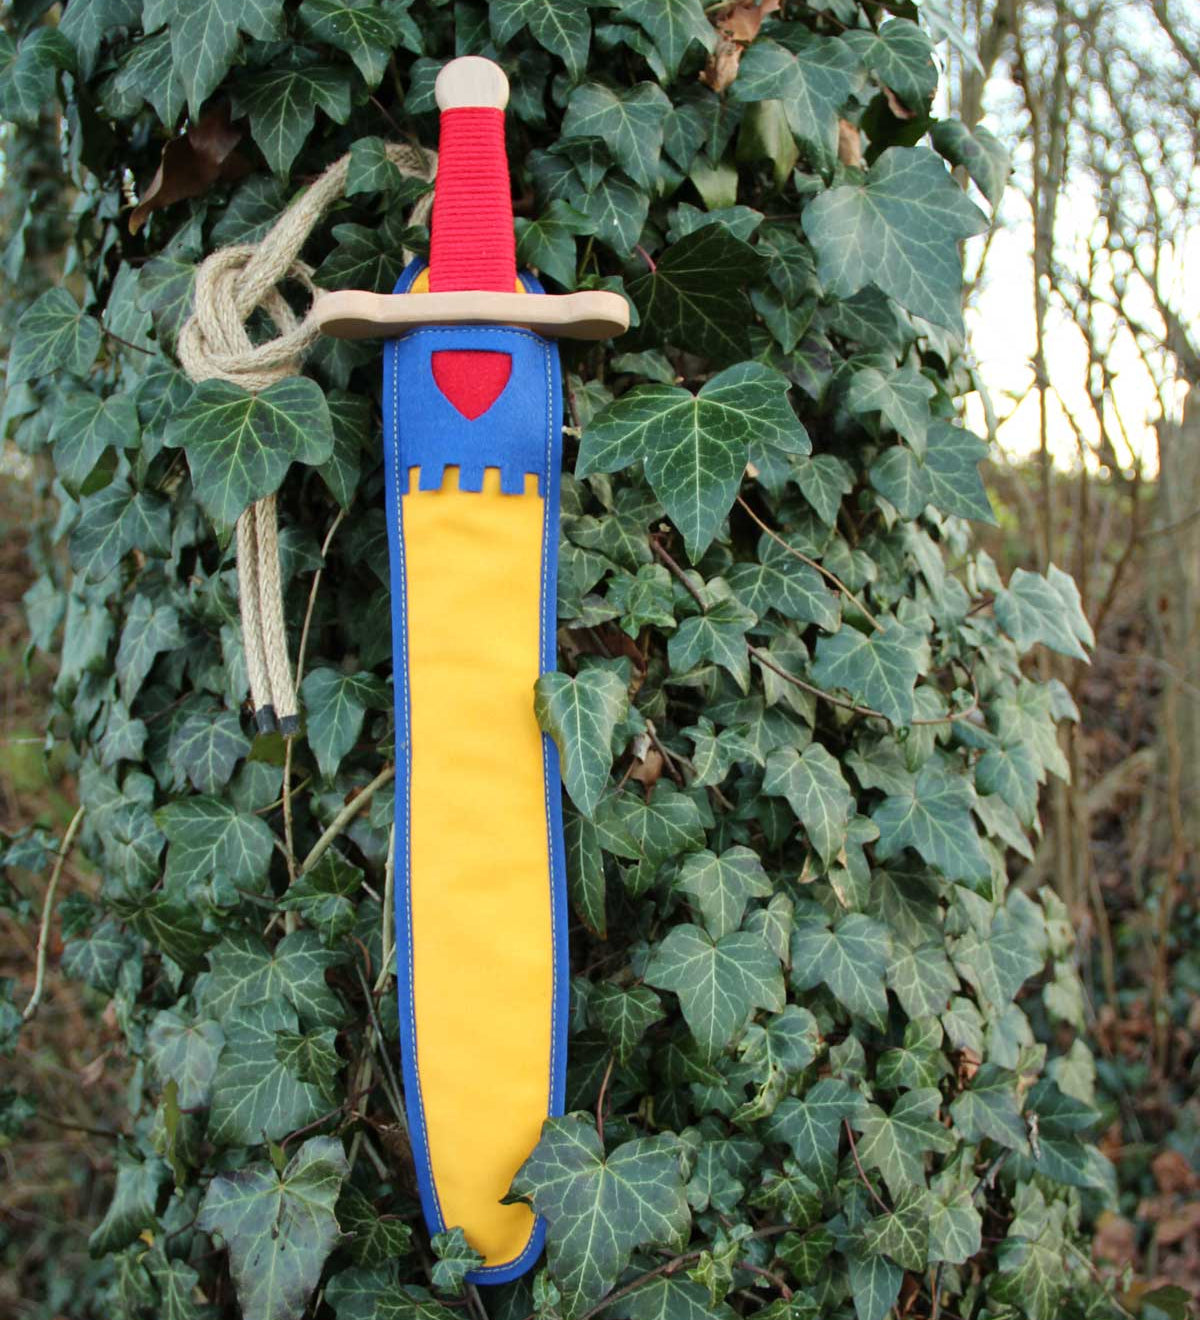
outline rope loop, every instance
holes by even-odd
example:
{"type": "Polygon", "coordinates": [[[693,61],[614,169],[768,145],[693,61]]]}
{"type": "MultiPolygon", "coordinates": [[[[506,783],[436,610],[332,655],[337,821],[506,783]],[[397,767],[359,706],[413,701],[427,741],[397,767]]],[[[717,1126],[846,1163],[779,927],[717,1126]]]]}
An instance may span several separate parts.
{"type": "MultiPolygon", "coordinates": [[[[180,332],[177,346],[180,363],[192,382],[221,378],[254,394],[301,371],[304,356],[320,335],[311,311],[318,292],[311,268],[298,257],[303,244],[328,207],[344,194],[351,160],[349,152],[327,168],[283,213],[258,244],[235,244],[212,252],[197,268],[193,309],[180,332]],[[246,323],[260,307],[273,323],[279,335],[258,344],[251,339],[246,323]],[[310,298],[309,310],[301,320],[278,287],[290,279],[302,286],[310,298]]],[[[278,550],[275,495],[269,495],[241,513],[237,530],[240,614],[251,696],[261,731],[279,729],[288,737],[299,730],[298,706],[288,654],[278,550]]],[[[431,181],[436,171],[437,155],[409,144],[386,144],[386,157],[404,175],[431,181]]],[[[429,216],[433,195],[427,194],[414,205],[411,219],[419,224],[429,216]]]]}

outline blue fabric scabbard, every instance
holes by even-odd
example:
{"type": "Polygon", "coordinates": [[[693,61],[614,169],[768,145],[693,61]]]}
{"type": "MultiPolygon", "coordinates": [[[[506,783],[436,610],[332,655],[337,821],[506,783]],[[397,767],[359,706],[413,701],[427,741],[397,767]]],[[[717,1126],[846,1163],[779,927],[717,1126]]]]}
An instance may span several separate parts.
{"type": "MultiPolygon", "coordinates": [[[[542,1248],[543,1227],[526,1204],[501,1204],[514,1175],[536,1143],[545,1117],[562,1112],[568,999],[566,896],[557,749],[539,730],[533,708],[535,679],[555,666],[556,587],[561,449],[561,379],[555,344],[516,326],[426,326],[387,342],[384,407],[396,718],[395,919],[403,1078],[413,1154],[425,1217],[432,1233],[459,1225],[485,1262],[468,1277],[479,1283],[512,1280],[531,1266],[542,1248]],[[442,391],[434,374],[437,353],[507,354],[509,378],[487,411],[470,421],[442,391]]],[[[414,265],[403,274],[396,292],[419,291],[420,268],[414,265]]],[[[530,297],[541,295],[535,281],[523,280],[530,297]]]]}

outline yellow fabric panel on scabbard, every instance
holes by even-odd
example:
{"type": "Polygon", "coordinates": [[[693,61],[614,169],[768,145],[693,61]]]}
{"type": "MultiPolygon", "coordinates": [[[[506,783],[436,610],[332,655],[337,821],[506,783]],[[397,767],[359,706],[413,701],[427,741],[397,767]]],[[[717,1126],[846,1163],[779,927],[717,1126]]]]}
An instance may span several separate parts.
{"type": "Polygon", "coordinates": [[[533,1213],[523,1204],[501,1205],[512,1177],[535,1145],[549,1105],[554,984],[551,891],[547,875],[547,790],[542,736],[533,713],[532,683],[539,670],[539,621],[542,603],[544,502],[530,476],[523,495],[502,494],[497,469],[485,471],[482,491],[459,491],[457,469],[448,468],[441,489],[421,491],[415,471],[401,500],[405,547],[411,748],[410,819],[412,1012],[431,1177],[446,1226],[467,1224],[471,1243],[492,1265],[511,1261],[524,1250],[533,1229],[533,1213]]]}

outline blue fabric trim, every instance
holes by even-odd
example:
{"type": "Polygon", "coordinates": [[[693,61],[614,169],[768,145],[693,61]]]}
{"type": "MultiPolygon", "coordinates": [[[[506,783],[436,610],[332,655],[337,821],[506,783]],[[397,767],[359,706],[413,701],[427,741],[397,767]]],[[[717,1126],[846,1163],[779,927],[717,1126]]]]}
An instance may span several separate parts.
{"type": "MultiPolygon", "coordinates": [[[[539,651],[542,671],[555,669],[562,407],[561,373],[556,346],[531,332],[503,326],[422,327],[386,344],[384,352],[384,429],[396,712],[395,877],[395,928],[402,1067],[407,1115],[422,1208],[431,1234],[447,1229],[432,1173],[417,1057],[412,984],[410,832],[411,736],[402,497],[408,490],[410,468],[421,468],[420,489],[439,489],[446,465],[460,467],[460,490],[481,490],[484,468],[500,467],[502,492],[522,493],[526,473],[536,473],[544,507],[539,651]],[[430,356],[439,349],[498,349],[512,354],[512,375],[502,394],[480,418],[469,422],[450,405],[432,379],[430,356]],[[399,408],[401,380],[404,385],[404,409],[399,408]]],[[[552,739],[542,736],[551,902],[554,976],[547,1116],[563,1114],[569,991],[567,896],[558,753],[552,739]]],[[[525,1248],[512,1261],[470,1272],[467,1279],[478,1284],[501,1284],[518,1278],[536,1263],[545,1243],[545,1222],[538,1216],[525,1248]]],[[[400,277],[395,292],[407,292],[424,267],[413,261],[400,277]]],[[[521,276],[528,293],[543,292],[531,276],[521,276]]]]}

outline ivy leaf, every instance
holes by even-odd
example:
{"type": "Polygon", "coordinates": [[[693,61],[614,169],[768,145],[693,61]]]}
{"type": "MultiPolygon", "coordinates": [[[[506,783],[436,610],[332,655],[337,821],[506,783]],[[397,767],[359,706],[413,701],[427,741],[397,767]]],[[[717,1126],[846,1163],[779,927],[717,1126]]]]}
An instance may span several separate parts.
{"type": "Polygon", "coordinates": [[[136,406],[131,396],[120,394],[104,398],[91,392],[71,392],[63,402],[54,422],[51,433],[55,440],[53,455],[56,472],[69,489],[77,490],[108,448],[127,449],[138,446],[140,435],[136,406]]]}
{"type": "Polygon", "coordinates": [[[118,478],[99,490],[85,497],[80,506],[80,517],[70,536],[69,548],[72,566],[88,581],[101,582],[109,576],[123,557],[133,546],[133,536],[138,520],[136,514],[131,514],[135,501],[147,498],[133,492],[125,479],[118,478]]]}
{"type": "Polygon", "coordinates": [[[58,25],[58,32],[70,42],[74,49],[79,74],[85,79],[90,79],[94,71],[96,56],[104,38],[112,28],[136,25],[141,16],[141,0],[88,0],[88,3],[76,3],[66,7],[58,25]]]}
{"type": "Polygon", "coordinates": [[[605,877],[599,832],[594,824],[581,815],[569,813],[564,823],[564,835],[566,855],[568,888],[572,905],[583,924],[600,939],[607,938],[606,897],[605,877]]]}
{"type": "Polygon", "coordinates": [[[485,1258],[470,1246],[462,1229],[456,1227],[432,1235],[431,1245],[437,1258],[431,1272],[431,1282],[438,1291],[458,1295],[462,1293],[466,1274],[483,1264],[485,1258]]]}
{"type": "Polygon", "coordinates": [[[765,266],[765,257],[720,224],[703,226],[676,242],[658,257],[654,268],[630,282],[627,290],[637,308],[642,325],[652,330],[658,339],[724,363],[748,356],[749,342],[746,327],[753,321],[745,288],[757,278],[765,266]]]}
{"type": "Polygon", "coordinates": [[[919,1273],[925,1269],[929,1258],[933,1198],[924,1186],[908,1188],[900,1195],[891,1213],[877,1217],[864,1226],[862,1233],[863,1245],[870,1251],[888,1256],[903,1269],[919,1273]]]}
{"type": "Polygon", "coordinates": [[[913,691],[919,673],[924,642],[914,631],[891,621],[884,628],[868,634],[844,624],[835,634],[818,639],[812,671],[813,680],[824,688],[842,688],[854,698],[879,711],[895,724],[907,725],[913,716],[913,691]]]}
{"type": "Polygon", "coordinates": [[[156,1284],[159,1294],[158,1320],[198,1320],[201,1314],[195,1298],[199,1282],[199,1273],[181,1260],[176,1259],[168,1260],[162,1249],[158,1248],[147,1253],[143,1259],[143,1265],[156,1284]]]}
{"type": "Polygon", "coordinates": [[[862,1017],[882,1030],[886,1026],[887,1008],[885,977],[890,949],[890,936],[886,927],[861,913],[849,913],[838,920],[831,929],[825,921],[805,917],[797,921],[791,940],[791,979],[796,988],[803,990],[824,982],[833,994],[852,1014],[862,1017]]]}
{"type": "Polygon", "coordinates": [[[1089,658],[1084,646],[1095,646],[1094,634],[1082,610],[1078,591],[1072,579],[1054,565],[1050,565],[1045,576],[1020,568],[1013,571],[1008,587],[996,593],[995,612],[997,620],[1023,653],[1040,641],[1053,650],[1084,661],[1089,658]]]}
{"type": "Polygon", "coordinates": [[[725,599],[718,602],[705,612],[682,621],[668,643],[668,655],[672,671],[679,675],[685,674],[706,659],[728,670],[744,694],[750,690],[750,666],[745,633],[756,621],[756,616],[735,599],[725,599]]]}
{"type": "Polygon", "coordinates": [[[201,1206],[198,1224],[206,1232],[219,1234],[229,1251],[231,1271],[244,1320],[299,1320],[319,1279],[325,1261],[341,1235],[334,1211],[340,1187],[350,1170],[339,1140],[318,1136],[305,1141],[280,1174],[268,1164],[258,1163],[212,1178],[201,1206]]]}
{"type": "Polygon", "coordinates": [[[984,1062],[977,1071],[968,1088],[959,1094],[949,1107],[956,1127],[968,1142],[977,1143],[989,1138],[1007,1148],[1020,1151],[1028,1150],[1026,1127],[1021,1114],[1016,1075],[991,1062],[984,1062]]]}
{"type": "Polygon", "coordinates": [[[732,100],[743,102],[781,100],[791,131],[820,169],[830,170],[836,160],[839,113],[862,82],[862,67],[858,58],[842,38],[795,34],[786,47],[771,40],[758,39],[745,51],[729,94],[732,100]]]}
{"type": "Polygon", "coordinates": [[[494,0],[489,7],[489,20],[493,38],[500,45],[507,43],[522,27],[527,27],[535,41],[563,61],[572,80],[577,80],[586,66],[590,42],[591,25],[586,6],[581,0],[564,0],[560,3],[547,4],[542,0],[494,0]]]}
{"type": "Polygon", "coordinates": [[[1060,1218],[1043,1212],[1037,1221],[1022,1224],[1021,1219],[1014,1221],[1005,1240],[997,1247],[997,1276],[989,1285],[989,1295],[998,1301],[1018,1308],[1032,1320],[1052,1320],[1061,1313],[1061,1300],[1069,1282],[1066,1247],[1060,1218]]]}
{"type": "Polygon", "coordinates": [[[344,1016],[339,1000],[324,980],[325,969],[341,961],[341,955],[323,948],[315,931],[300,930],[284,937],[272,950],[257,936],[247,932],[228,932],[208,954],[211,971],[197,990],[197,1002],[206,1014],[224,1022],[235,1011],[265,1001],[290,1004],[296,1008],[305,1027],[340,1026],[344,1016]]]}
{"type": "Polygon", "coordinates": [[[799,754],[793,746],[776,749],[767,757],[762,788],[765,794],[785,797],[803,826],[810,842],[827,867],[833,863],[845,843],[849,821],[855,806],[855,800],[842,774],[838,763],[824,747],[817,743],[812,743],[799,754]]]}
{"type": "Polygon", "coordinates": [[[707,548],[732,505],[747,461],[747,444],[767,436],[799,453],[808,452],[808,439],[787,400],[787,378],[761,363],[745,362],[712,376],[697,395],[673,386],[649,385],[636,388],[599,412],[584,431],[575,474],[619,471],[644,458],[647,479],[684,537],[690,555],[696,558],[707,548]]]}
{"type": "Polygon", "coordinates": [[[325,778],[332,778],[345,756],[354,746],[360,735],[367,708],[383,708],[391,705],[391,695],[386,683],[372,674],[360,671],[352,674],[329,668],[318,668],[306,675],[301,685],[306,717],[306,736],[325,778]]]}
{"type": "Polygon", "coordinates": [[[979,461],[987,456],[988,445],[968,430],[939,419],[931,424],[928,434],[928,446],[924,461],[931,487],[929,502],[944,512],[993,524],[995,519],[978,467],[979,461]]]}
{"type": "Polygon", "coordinates": [[[917,455],[903,445],[894,445],[888,447],[869,469],[871,485],[892,504],[903,519],[910,520],[917,518],[932,498],[933,486],[930,474],[917,455]]]}
{"type": "Polygon", "coordinates": [[[771,608],[786,618],[814,623],[830,632],[837,630],[840,619],[840,607],[837,595],[829,589],[816,569],[800,560],[792,550],[795,537],[777,537],[764,534],[758,542],[758,562],[736,564],[727,571],[726,578],[737,597],[761,619],[771,608]]]}
{"type": "Polygon", "coordinates": [[[675,991],[692,1035],[709,1057],[715,1056],[736,1035],[756,1007],[778,1012],[784,1007],[785,997],[779,962],[760,937],[747,932],[733,932],[716,941],[702,928],[689,923],[674,926],[654,951],[645,970],[645,980],[658,988],[675,991]]]}
{"type": "Polygon", "coordinates": [[[381,224],[373,228],[349,223],[332,226],[332,234],[337,244],[319,267],[315,278],[320,287],[333,289],[356,288],[390,292],[401,270],[406,233],[402,213],[391,209],[381,224]]]}
{"type": "Polygon", "coordinates": [[[672,630],[676,625],[672,581],[666,569],[658,564],[641,565],[636,575],[624,574],[614,576],[608,585],[607,600],[621,611],[621,628],[631,637],[636,638],[645,626],[672,630]]]}
{"type": "Polygon", "coordinates": [[[901,947],[896,949],[888,967],[888,982],[911,1019],[937,1015],[943,1012],[951,995],[959,989],[958,978],[951,967],[940,943],[927,943],[911,949],[901,947]]]}
{"type": "Polygon", "coordinates": [[[852,471],[846,463],[832,455],[823,454],[809,458],[798,465],[795,474],[795,480],[805,498],[822,521],[831,528],[835,526],[844,496],[853,490],[854,480],[852,471]]]}
{"type": "Polygon", "coordinates": [[[977,789],[984,794],[997,794],[1013,809],[1021,823],[1027,827],[1033,827],[1037,813],[1040,767],[1035,753],[1023,743],[1002,742],[988,748],[980,757],[975,767],[975,781],[977,789]]]}
{"type": "Polygon", "coordinates": [[[168,1176],[167,1166],[160,1160],[152,1158],[143,1160],[118,1147],[117,1158],[117,1177],[112,1199],[103,1218],[92,1233],[88,1241],[89,1253],[95,1257],[117,1251],[137,1239],[142,1230],[157,1230],[158,1221],[155,1209],[160,1188],[168,1176]]]}
{"type": "Polygon", "coordinates": [[[147,1035],[149,1057],[161,1082],[174,1081],[178,1086],[177,1098],[180,1108],[186,1110],[207,1107],[219,1056],[224,1043],[224,1033],[219,1023],[207,1018],[189,1021],[173,1008],[156,1013],[147,1035]]]}
{"type": "Polygon", "coordinates": [[[847,1255],[847,1277],[857,1320],[885,1320],[898,1299],[904,1277],[903,1271],[884,1256],[849,1251],[847,1255]]]}
{"type": "Polygon", "coordinates": [[[933,59],[933,47],[929,37],[917,24],[906,19],[892,19],[885,22],[875,31],[856,31],[847,33],[844,39],[880,83],[894,93],[907,108],[917,113],[924,112],[937,89],[938,71],[933,59]]]}
{"type": "MultiPolygon", "coordinates": [[[[284,178],[311,131],[318,107],[337,123],[345,124],[351,109],[350,80],[346,71],[329,66],[305,64],[295,67],[285,65],[260,71],[245,79],[237,88],[234,98],[235,113],[249,116],[252,136],[275,174],[284,178]]],[[[333,0],[307,0],[301,13],[315,5],[323,5],[340,15],[357,16],[356,23],[372,11],[342,8],[333,0]]],[[[340,18],[337,26],[345,26],[340,18]]]]}
{"type": "Polygon", "coordinates": [[[585,817],[591,818],[607,785],[612,763],[612,742],[615,729],[626,717],[629,707],[626,684],[611,670],[587,669],[573,678],[559,671],[542,674],[535,684],[535,711],[540,727],[554,739],[561,758],[564,783],[574,804],[585,817]]]}
{"type": "Polygon", "coordinates": [[[373,4],[347,3],[343,0],[305,0],[300,9],[300,18],[314,37],[348,54],[361,74],[369,89],[377,87],[383,76],[391,53],[402,42],[399,26],[390,11],[373,4]]]}
{"type": "Polygon", "coordinates": [[[337,1099],[336,1077],[343,1065],[335,1045],[336,1033],[332,1027],[305,1033],[286,1029],[275,1032],[275,1058],[294,1080],[316,1087],[327,1104],[335,1104],[337,1099]]]}
{"type": "Polygon", "coordinates": [[[979,1252],[981,1245],[982,1216],[974,1207],[970,1188],[962,1188],[950,1195],[934,1195],[929,1221],[929,1262],[945,1261],[950,1264],[964,1264],[979,1252]]]}
{"type": "Polygon", "coordinates": [[[930,865],[938,868],[947,879],[977,882],[986,881],[991,875],[990,864],[982,849],[971,815],[974,795],[969,781],[934,762],[924,765],[908,790],[891,794],[870,813],[881,833],[875,851],[881,861],[893,857],[906,847],[912,847],[930,865]]]}
{"type": "Polygon", "coordinates": [[[238,811],[225,801],[209,797],[187,797],[169,803],[156,814],[155,819],[170,843],[166,871],[166,878],[185,887],[191,882],[204,880],[217,871],[226,876],[235,884],[252,889],[266,871],[273,849],[273,835],[267,823],[256,815],[238,811]]]}
{"type": "Polygon", "coordinates": [[[606,797],[596,817],[603,848],[620,856],[643,859],[653,866],[704,846],[706,832],[696,800],[667,783],[661,782],[656,786],[653,798],[647,802],[640,793],[625,792],[619,796],[606,797]]]}
{"type": "MultiPolygon", "coordinates": [[[[341,1271],[331,1278],[325,1290],[325,1299],[339,1320],[453,1320],[457,1312],[435,1300],[423,1287],[398,1284],[394,1269],[381,1266],[357,1267],[341,1271]]],[[[347,1229],[350,1225],[342,1213],[339,1202],[339,1220],[347,1229]]]]}
{"type": "Polygon", "coordinates": [[[256,395],[226,381],[211,378],[197,385],[184,408],[168,423],[165,444],[185,449],[198,501],[215,522],[230,527],[249,504],[277,490],[292,460],[315,465],[325,462],[332,452],[333,440],[330,415],[322,390],[313,380],[290,376],[256,395]]]}
{"type": "Polygon", "coordinates": [[[994,913],[989,930],[982,933],[972,928],[953,945],[952,960],[963,978],[972,984],[986,1001],[999,1010],[1012,1001],[1025,981],[1042,970],[1045,956],[1032,945],[1028,932],[1013,916],[1009,908],[1003,907],[994,913]]]}
{"type": "Polygon", "coordinates": [[[676,883],[677,888],[696,897],[709,935],[717,941],[740,927],[748,898],[769,896],[772,891],[771,883],[756,853],[748,847],[736,845],[718,855],[708,850],[690,854],[683,862],[676,883]]]}
{"type": "Polygon", "coordinates": [[[147,33],[169,24],[173,67],[183,81],[191,115],[198,118],[204,102],[216,88],[233,64],[239,48],[239,30],[266,42],[278,36],[283,0],[145,0],[143,26],[147,33]]]}
{"type": "Polygon", "coordinates": [[[814,198],[804,210],[802,225],[818,256],[818,274],[828,294],[847,299],[871,282],[914,314],[961,335],[962,276],[958,242],[987,228],[986,218],[951,179],[940,159],[926,147],[893,147],[884,151],[869,171],[865,183],[839,186],[814,198]]]}
{"type": "Polygon", "coordinates": [[[280,904],[281,909],[298,911],[306,923],[316,929],[327,946],[332,946],[354,927],[357,911],[351,897],[361,886],[363,875],[361,870],[346,860],[336,848],[330,847],[311,868],[301,874],[292,884],[280,904]]]}
{"type": "Polygon", "coordinates": [[[55,286],[43,293],[21,316],[17,322],[8,356],[6,386],[10,390],[16,385],[61,369],[83,377],[100,351],[101,330],[98,320],[82,311],[69,292],[61,286],[55,286]]]}
{"type": "Polygon", "coordinates": [[[937,122],[931,131],[931,140],[937,151],[953,165],[963,167],[994,210],[1002,197],[1011,172],[1011,158],[1008,150],[990,131],[980,125],[969,130],[957,119],[945,119],[937,122]]]}
{"type": "Polygon", "coordinates": [[[577,1316],[611,1290],[637,1247],[655,1245],[679,1247],[686,1238],[691,1220],[679,1165],[680,1151],[677,1137],[667,1134],[625,1142],[607,1156],[590,1116],[572,1115],[546,1120],[538,1145],[514,1178],[513,1193],[529,1200],[547,1223],[548,1258],[553,1277],[563,1293],[566,1317],[577,1316]]]}
{"type": "Polygon", "coordinates": [[[594,137],[605,141],[614,160],[634,182],[647,190],[654,180],[662,147],[664,119],[672,104],[657,83],[642,82],[620,94],[599,83],[586,83],[571,91],[562,128],[563,138],[594,137]]]}
{"type": "Polygon", "coordinates": [[[352,143],[346,181],[346,197],[367,193],[386,193],[391,204],[407,205],[428,191],[431,185],[429,181],[404,175],[389,157],[384,139],[379,137],[360,137],[352,143]]]}
{"type": "Polygon", "coordinates": [[[188,716],[176,726],[171,735],[168,751],[168,762],[179,775],[184,775],[201,794],[217,795],[228,783],[238,760],[250,751],[251,742],[242,732],[239,717],[231,711],[219,711],[212,715],[196,713],[188,716]]]}
{"type": "Polygon", "coordinates": [[[736,1320],[736,1312],[724,1302],[713,1304],[707,1289],[693,1281],[675,1276],[659,1275],[636,1288],[621,1300],[621,1305],[630,1320],[736,1320]]]}
{"type": "MultiPolygon", "coordinates": [[[[649,210],[649,198],[646,192],[637,188],[616,173],[608,173],[592,189],[570,196],[570,202],[586,219],[598,238],[623,257],[630,253],[642,232],[649,210]]],[[[536,0],[539,5],[545,0],[536,0]]]]}
{"type": "MultiPolygon", "coordinates": [[[[716,32],[706,15],[701,0],[620,0],[620,15],[639,24],[651,38],[662,60],[669,79],[676,78],[681,62],[693,42],[710,54],[716,44],[716,32]]],[[[634,1317],[633,1320],[648,1320],[648,1317],[634,1317]]]]}
{"type": "Polygon", "coordinates": [[[813,1083],[800,1098],[788,1096],[783,1099],[768,1122],[766,1132],[769,1139],[789,1146],[801,1172],[813,1180],[821,1192],[829,1194],[834,1188],[842,1128],[845,1119],[853,1120],[863,1105],[862,1097],[843,1080],[827,1077],[813,1083]]]}
{"type": "Polygon", "coordinates": [[[898,1199],[907,1187],[925,1183],[925,1157],[930,1152],[947,1153],[955,1148],[955,1140],[936,1120],[942,1097],[936,1087],[907,1091],[899,1097],[888,1114],[875,1104],[866,1104],[853,1121],[854,1127],[862,1134],[858,1142],[858,1153],[865,1167],[879,1169],[894,1199],[898,1199]]]}
{"type": "Polygon", "coordinates": [[[536,268],[569,291],[576,285],[576,236],[589,233],[592,227],[589,218],[562,199],[553,199],[539,218],[533,220],[519,218],[515,221],[518,265],[536,268]]]}
{"type": "Polygon", "coordinates": [[[24,37],[14,50],[12,40],[6,33],[0,46],[0,109],[4,118],[30,128],[36,127],[42,107],[55,96],[58,71],[73,71],[75,64],[75,52],[70,42],[54,25],[37,26],[24,37]]]}
{"type": "MultiPolygon", "coordinates": [[[[184,83],[172,63],[170,34],[166,30],[137,42],[122,59],[117,73],[105,91],[105,106],[117,113],[130,109],[136,110],[145,102],[151,104],[164,128],[174,129],[186,100],[184,83]]],[[[100,10],[102,6],[92,3],[81,6],[77,1],[74,12],[83,9],[90,11],[100,10]]]]}
{"type": "MultiPolygon", "coordinates": [[[[246,1146],[279,1139],[312,1121],[329,1108],[329,1101],[318,1088],[297,1080],[277,1056],[277,1034],[297,1032],[297,1016],[291,1005],[278,997],[242,1005],[222,1019],[225,1041],[213,1080],[208,1138],[219,1145],[246,1146]]],[[[246,1310],[245,1294],[240,1294],[246,1310]]]]}
{"type": "Polygon", "coordinates": [[[646,986],[621,987],[610,982],[604,982],[593,986],[588,998],[589,1013],[610,1042],[619,1064],[626,1067],[647,1029],[665,1016],[660,998],[646,986]]]}
{"type": "Polygon", "coordinates": [[[924,374],[910,367],[899,368],[886,375],[878,367],[868,366],[855,371],[846,395],[847,408],[859,415],[878,413],[907,442],[918,457],[924,457],[926,449],[926,436],[931,417],[929,401],[936,395],[936,387],[924,374]]]}
{"type": "MultiPolygon", "coordinates": [[[[338,1201],[336,1211],[339,1224],[351,1240],[348,1244],[349,1254],[356,1263],[363,1266],[376,1266],[387,1265],[410,1253],[413,1231],[409,1223],[394,1217],[382,1218],[369,1199],[351,1186],[344,1186],[338,1201]]],[[[331,1300],[327,1289],[326,1300],[331,1300]]]]}

